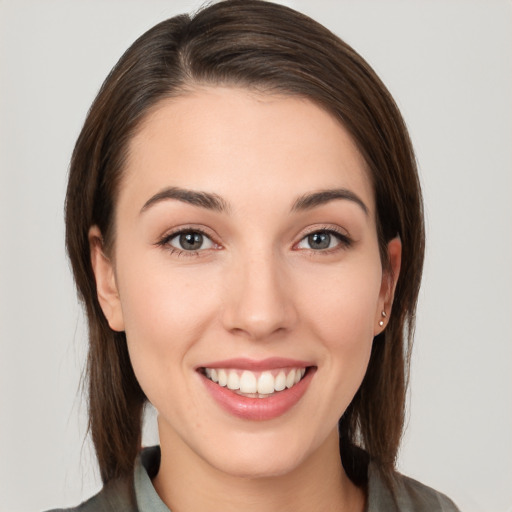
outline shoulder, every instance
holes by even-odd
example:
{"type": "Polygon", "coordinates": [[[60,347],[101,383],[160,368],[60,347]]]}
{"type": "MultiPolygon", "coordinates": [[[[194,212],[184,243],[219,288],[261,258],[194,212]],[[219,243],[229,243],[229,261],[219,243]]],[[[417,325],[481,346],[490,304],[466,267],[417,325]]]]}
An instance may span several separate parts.
{"type": "Polygon", "coordinates": [[[65,509],[54,509],[46,512],[138,512],[137,502],[138,498],[136,490],[136,480],[145,477],[149,483],[148,475],[151,478],[157,474],[160,463],[160,446],[152,446],[141,450],[135,462],[134,472],[130,477],[117,479],[109,481],[100,492],[78,506],[65,509]]]}
{"type": "Polygon", "coordinates": [[[394,474],[394,485],[393,489],[386,485],[376,465],[372,463],[369,468],[368,493],[368,512],[386,511],[393,512],[460,512],[452,500],[442,493],[435,490],[413,479],[397,473],[394,474]]]}
{"type": "Polygon", "coordinates": [[[440,512],[459,512],[459,510],[452,500],[442,493],[431,488],[413,479],[397,473],[397,479],[399,483],[398,487],[401,495],[397,497],[404,502],[405,506],[404,510],[432,511],[437,510],[440,512]],[[406,508],[411,507],[413,503],[417,508],[406,508]]]}
{"type": "Polygon", "coordinates": [[[76,507],[64,509],[55,509],[47,512],[137,512],[133,490],[133,482],[129,479],[118,479],[110,482],[104,486],[100,492],[83,503],[76,507]]]}

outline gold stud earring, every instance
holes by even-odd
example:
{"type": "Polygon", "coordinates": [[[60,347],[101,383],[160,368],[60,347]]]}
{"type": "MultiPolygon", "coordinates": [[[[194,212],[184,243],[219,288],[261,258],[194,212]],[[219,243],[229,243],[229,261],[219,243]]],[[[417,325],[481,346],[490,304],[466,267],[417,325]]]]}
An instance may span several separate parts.
{"type": "MultiPolygon", "coordinates": [[[[387,317],[386,313],[387,312],[383,311],[382,310],[381,315],[384,319],[385,318],[387,317]]],[[[384,326],[384,320],[380,320],[382,321],[379,321],[379,325],[380,327],[384,326]]]]}

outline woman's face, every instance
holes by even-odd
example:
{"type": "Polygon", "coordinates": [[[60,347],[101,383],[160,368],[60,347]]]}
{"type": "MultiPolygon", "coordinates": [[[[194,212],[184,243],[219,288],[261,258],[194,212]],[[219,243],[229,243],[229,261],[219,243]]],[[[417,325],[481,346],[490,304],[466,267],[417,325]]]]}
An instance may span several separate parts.
{"type": "MultiPolygon", "coordinates": [[[[267,476],[288,473],[337,439],[337,422],[361,384],[369,359],[373,338],[380,330],[381,311],[389,307],[389,282],[382,270],[377,240],[373,192],[362,157],[346,131],[333,117],[306,99],[252,93],[244,89],[210,87],[162,102],[147,118],[131,142],[116,209],[115,249],[110,260],[102,256],[99,246],[93,244],[93,259],[102,306],[113,330],[125,330],[133,368],[144,393],[159,412],[159,431],[162,445],[231,475],[267,476]]],[[[388,247],[394,267],[399,266],[399,242],[395,239],[388,247]]]]}

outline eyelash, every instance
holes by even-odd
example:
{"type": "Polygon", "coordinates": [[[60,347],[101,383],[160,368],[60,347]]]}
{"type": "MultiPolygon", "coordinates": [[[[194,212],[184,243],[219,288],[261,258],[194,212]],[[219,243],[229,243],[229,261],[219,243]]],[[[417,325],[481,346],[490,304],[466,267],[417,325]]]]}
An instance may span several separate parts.
{"type": "Polygon", "coordinates": [[[170,252],[170,254],[182,257],[198,256],[205,249],[197,250],[190,250],[180,249],[170,245],[170,241],[183,234],[201,234],[205,238],[211,241],[216,248],[221,247],[212,238],[210,235],[200,228],[192,227],[188,228],[183,228],[165,235],[155,244],[165,249],[170,252]]]}
{"type": "MultiPolygon", "coordinates": [[[[221,246],[215,242],[210,235],[200,228],[184,228],[167,234],[157,241],[155,245],[165,248],[171,254],[186,257],[197,256],[206,249],[192,250],[179,249],[170,245],[170,241],[183,234],[200,234],[209,240],[217,249],[221,246]]],[[[342,250],[349,248],[353,243],[349,236],[330,226],[326,227],[317,228],[306,233],[293,247],[295,248],[308,237],[315,234],[326,234],[335,237],[339,243],[335,247],[316,250],[311,248],[306,250],[313,254],[327,255],[342,250]]]]}
{"type": "Polygon", "coordinates": [[[329,255],[341,250],[349,249],[354,241],[345,233],[331,226],[324,226],[319,228],[317,227],[304,235],[298,243],[294,244],[294,247],[296,247],[303,241],[310,236],[316,234],[327,234],[336,238],[339,243],[335,247],[324,249],[319,250],[311,249],[306,249],[310,254],[315,255],[329,255]]]}

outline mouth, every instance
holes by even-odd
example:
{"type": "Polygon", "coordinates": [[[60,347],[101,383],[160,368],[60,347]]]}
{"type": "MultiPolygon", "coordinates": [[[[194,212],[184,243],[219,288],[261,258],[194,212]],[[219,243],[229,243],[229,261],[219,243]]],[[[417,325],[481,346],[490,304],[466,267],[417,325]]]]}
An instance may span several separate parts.
{"type": "Polygon", "coordinates": [[[305,394],[316,372],[316,366],[297,361],[277,358],[257,362],[241,359],[213,363],[197,368],[208,393],[223,410],[239,418],[258,421],[274,419],[284,414],[295,406],[305,394]]]}
{"type": "Polygon", "coordinates": [[[205,367],[200,369],[201,373],[208,379],[219,386],[224,387],[232,391],[237,395],[252,398],[259,398],[264,399],[274,396],[275,394],[294,387],[303,379],[309,367],[280,368],[258,372],[245,369],[219,368],[207,368],[205,367]]]}

